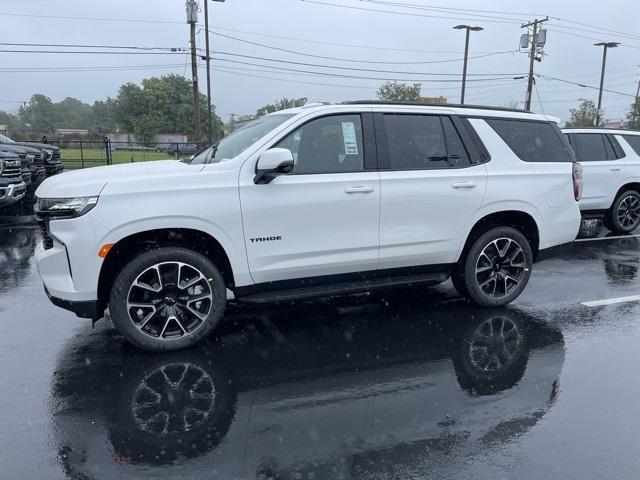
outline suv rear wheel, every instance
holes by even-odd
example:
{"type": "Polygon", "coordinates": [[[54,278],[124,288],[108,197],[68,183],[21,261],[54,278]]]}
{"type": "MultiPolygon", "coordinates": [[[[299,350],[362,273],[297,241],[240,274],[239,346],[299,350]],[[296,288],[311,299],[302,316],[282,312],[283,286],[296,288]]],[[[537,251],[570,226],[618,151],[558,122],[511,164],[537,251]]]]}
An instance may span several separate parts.
{"type": "Polygon", "coordinates": [[[112,319],[119,332],[131,343],[142,349],[152,351],[168,351],[189,347],[209,335],[222,317],[226,301],[226,287],[220,271],[205,257],[183,247],[163,247],[140,254],[124,267],[113,284],[109,305],[112,319]]]}
{"type": "Polygon", "coordinates": [[[485,307],[493,307],[507,304],[517,298],[524,289],[529,280],[533,258],[531,247],[525,236],[519,231],[510,227],[498,227],[488,230],[475,240],[458,266],[452,274],[453,283],[457,290],[475,304],[485,307]]]}
{"type": "Polygon", "coordinates": [[[605,225],[613,232],[621,234],[626,234],[636,229],[640,224],[640,193],[634,190],[626,190],[619,194],[615,200],[605,219],[605,225]]]}

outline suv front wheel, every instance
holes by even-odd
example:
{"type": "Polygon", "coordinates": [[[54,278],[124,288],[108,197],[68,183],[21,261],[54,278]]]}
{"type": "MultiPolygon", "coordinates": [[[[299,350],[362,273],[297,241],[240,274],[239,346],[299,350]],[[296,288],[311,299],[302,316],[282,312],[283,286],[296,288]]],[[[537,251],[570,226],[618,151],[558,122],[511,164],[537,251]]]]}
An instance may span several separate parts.
{"type": "Polygon", "coordinates": [[[117,329],[129,342],[144,350],[155,351],[176,350],[191,346],[210,334],[222,317],[226,302],[226,288],[222,275],[209,259],[189,249],[178,247],[162,247],[140,254],[124,267],[114,282],[109,303],[111,317],[117,329]]]}
{"type": "Polygon", "coordinates": [[[497,227],[489,230],[478,237],[461,260],[459,266],[452,274],[454,285],[459,292],[475,304],[485,307],[493,307],[505,305],[517,298],[524,289],[530,277],[533,258],[531,247],[525,236],[519,231],[510,227],[497,227]]]}

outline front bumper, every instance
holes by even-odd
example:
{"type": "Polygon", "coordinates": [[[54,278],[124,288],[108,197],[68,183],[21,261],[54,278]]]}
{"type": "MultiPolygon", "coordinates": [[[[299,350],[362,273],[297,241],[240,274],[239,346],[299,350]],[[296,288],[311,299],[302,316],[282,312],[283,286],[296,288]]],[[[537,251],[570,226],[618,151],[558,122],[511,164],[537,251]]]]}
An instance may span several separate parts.
{"type": "Polygon", "coordinates": [[[45,285],[44,289],[50,301],[55,305],[66,310],[73,312],[78,317],[91,319],[95,321],[101,318],[104,314],[99,314],[98,309],[97,301],[71,301],[52,296],[45,285]]]}
{"type": "Polygon", "coordinates": [[[0,186],[0,206],[4,206],[12,204],[20,200],[25,196],[26,192],[26,186],[24,182],[14,183],[4,186],[0,186]]]}

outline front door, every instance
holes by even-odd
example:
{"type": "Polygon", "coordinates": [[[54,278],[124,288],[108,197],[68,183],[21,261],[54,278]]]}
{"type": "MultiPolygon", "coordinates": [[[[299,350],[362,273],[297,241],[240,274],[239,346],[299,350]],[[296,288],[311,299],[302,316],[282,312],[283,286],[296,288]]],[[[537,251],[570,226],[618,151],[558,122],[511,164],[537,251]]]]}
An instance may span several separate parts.
{"type": "Polygon", "coordinates": [[[305,123],[272,147],[288,148],[294,156],[294,168],[291,174],[279,176],[267,184],[253,184],[253,175],[240,178],[240,189],[246,247],[250,271],[253,279],[257,283],[375,270],[378,264],[380,191],[380,180],[377,171],[365,167],[365,156],[375,154],[372,141],[363,130],[363,117],[366,125],[372,118],[357,114],[323,116],[305,123]]]}

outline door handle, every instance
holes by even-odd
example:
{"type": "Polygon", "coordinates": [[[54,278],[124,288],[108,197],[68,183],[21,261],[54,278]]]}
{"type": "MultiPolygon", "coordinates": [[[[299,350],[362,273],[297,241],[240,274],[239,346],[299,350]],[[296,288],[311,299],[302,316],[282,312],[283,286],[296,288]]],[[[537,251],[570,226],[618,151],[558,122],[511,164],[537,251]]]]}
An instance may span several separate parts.
{"type": "Polygon", "coordinates": [[[344,190],[346,194],[365,193],[372,193],[374,190],[374,188],[370,186],[346,186],[344,190]]]}
{"type": "Polygon", "coordinates": [[[461,181],[451,184],[452,188],[461,189],[471,189],[476,187],[477,185],[476,183],[468,181],[461,181]]]}
{"type": "Polygon", "coordinates": [[[613,171],[621,171],[621,167],[610,167],[610,170],[613,171]]]}

